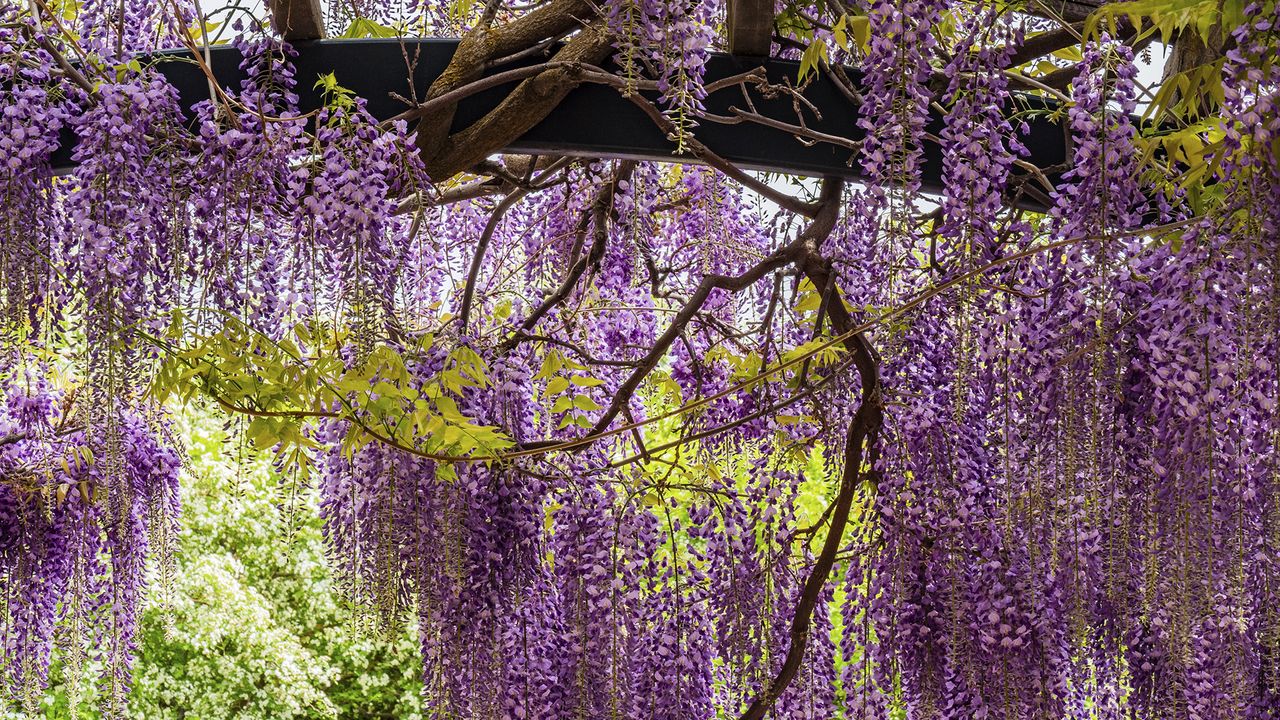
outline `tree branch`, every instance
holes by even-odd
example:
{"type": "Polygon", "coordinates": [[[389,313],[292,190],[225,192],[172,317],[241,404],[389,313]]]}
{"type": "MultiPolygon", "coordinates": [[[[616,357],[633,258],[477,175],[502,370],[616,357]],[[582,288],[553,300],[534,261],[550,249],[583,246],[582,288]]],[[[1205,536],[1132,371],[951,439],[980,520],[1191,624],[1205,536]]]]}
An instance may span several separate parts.
{"type": "Polygon", "coordinates": [[[420,132],[417,137],[418,146],[423,152],[428,174],[435,179],[444,179],[472,166],[500,148],[517,139],[544,119],[570,92],[582,82],[580,63],[596,64],[605,58],[611,46],[609,38],[602,28],[588,26],[572,38],[557,52],[545,71],[522,81],[498,106],[472,125],[441,140],[434,146],[422,144],[432,138],[420,132]]]}
{"type": "Polygon", "coordinates": [[[498,224],[509,210],[531,191],[524,188],[516,188],[505,197],[492,212],[479,238],[467,276],[459,316],[460,328],[464,335],[467,329],[479,272],[489,244],[498,224]]]}
{"type": "Polygon", "coordinates": [[[1080,41],[1080,34],[1085,27],[1083,21],[1035,35],[1026,39],[1022,45],[1012,54],[1007,63],[1007,67],[1016,67],[1032,60],[1076,44],[1080,41]]]}
{"type": "MultiPolygon", "coordinates": [[[[684,138],[685,145],[694,157],[789,211],[815,219],[818,208],[779,191],[750,175],[717,154],[691,134],[684,138]]],[[[624,96],[647,114],[659,128],[670,137],[677,132],[676,124],[648,100],[637,93],[624,96]]],[[[625,89],[625,81],[595,67],[586,79],[591,81],[613,86],[619,89],[625,89]]]]}
{"type": "Polygon", "coordinates": [[[570,268],[557,290],[540,304],[524,321],[521,326],[521,331],[526,332],[531,331],[546,313],[565,300],[591,263],[602,255],[608,235],[607,228],[607,220],[613,205],[613,198],[620,183],[628,180],[636,164],[631,161],[621,161],[612,181],[602,188],[597,194],[589,211],[594,223],[592,247],[586,255],[574,259],[570,268]]]}
{"type": "MultiPolygon", "coordinates": [[[[878,364],[871,346],[863,333],[857,333],[845,340],[846,347],[853,355],[862,385],[861,403],[846,431],[840,487],[830,515],[830,525],[819,555],[804,583],[789,629],[789,646],[779,671],[742,715],[740,720],[761,720],[793,680],[803,661],[808,641],[813,610],[833,570],[848,522],[853,499],[860,480],[873,478],[872,474],[862,472],[863,464],[873,469],[878,455],[875,444],[883,416],[878,364]]],[[[830,263],[819,254],[817,242],[805,244],[798,265],[815,287],[827,287],[833,283],[830,263]]],[[[842,301],[837,298],[827,309],[833,328],[843,335],[856,328],[842,301]]]]}
{"type": "MultiPolygon", "coordinates": [[[[464,36],[448,66],[427,91],[427,102],[480,79],[490,61],[522,51],[552,37],[562,35],[581,25],[584,19],[594,17],[595,13],[589,0],[554,0],[506,24],[496,27],[477,27],[464,36]]],[[[456,111],[456,103],[452,103],[423,118],[417,129],[417,144],[429,169],[439,165],[432,162],[444,148],[456,111]]],[[[441,175],[432,175],[438,181],[446,178],[441,175]]]]}
{"type": "Polygon", "coordinates": [[[766,258],[740,275],[732,276],[713,274],[705,277],[662,335],[656,341],[637,367],[619,387],[610,405],[593,426],[588,435],[600,434],[606,430],[644,380],[658,364],[688,323],[698,312],[715,289],[737,292],[751,285],[772,271],[791,263],[796,259],[797,250],[830,234],[838,217],[842,185],[839,180],[824,180],[817,213],[812,223],[791,243],[766,258]]]}

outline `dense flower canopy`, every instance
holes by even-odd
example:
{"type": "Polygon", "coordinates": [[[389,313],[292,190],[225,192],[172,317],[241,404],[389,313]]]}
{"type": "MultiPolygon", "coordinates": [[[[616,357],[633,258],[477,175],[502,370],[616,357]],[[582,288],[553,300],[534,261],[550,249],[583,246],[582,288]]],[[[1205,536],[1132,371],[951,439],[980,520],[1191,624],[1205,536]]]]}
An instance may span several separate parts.
{"type": "Polygon", "coordinates": [[[353,612],[374,633],[411,614],[419,621],[425,704],[437,717],[512,718],[1278,718],[1280,713],[1280,40],[1275,4],[1150,0],[1099,9],[1086,23],[986,0],[772,3],[775,55],[799,60],[799,75],[775,86],[748,74],[718,85],[703,82],[709,57],[722,47],[727,5],[719,0],[331,3],[328,33],[353,37],[462,36],[450,68],[388,120],[332,77],[301,77],[290,27],[253,8],[171,3],[36,0],[0,6],[0,676],[0,699],[34,710],[56,653],[116,717],[126,714],[136,620],[147,582],[170,575],[181,454],[167,418],[193,403],[218,408],[245,441],[271,453],[283,481],[317,490],[329,553],[353,612]],[[673,161],[501,154],[501,150],[586,76],[641,105],[672,141],[673,161]],[[862,180],[783,178],[738,170],[698,141],[707,123],[758,122],[747,87],[794,101],[796,142],[840,147],[862,180]],[[177,46],[204,73],[210,43],[237,47],[245,78],[187,109],[148,53],[177,46]],[[510,56],[552,58],[485,121],[459,130],[452,101],[510,56]],[[1138,80],[1138,55],[1157,36],[1208,46],[1210,59],[1173,73],[1153,96],[1138,80]],[[806,127],[805,87],[818,78],[840,87],[862,116],[842,139],[806,127]],[[1047,113],[1065,129],[1067,162],[1050,172],[1028,167],[1020,126],[1047,113]],[[708,112],[707,97],[740,89],[745,102],[733,118],[708,112]],[[299,97],[315,83],[325,103],[308,112],[299,97]],[[921,190],[925,172],[941,172],[940,195],[921,190]],[[75,140],[70,165],[55,168],[55,153],[75,140]]]}

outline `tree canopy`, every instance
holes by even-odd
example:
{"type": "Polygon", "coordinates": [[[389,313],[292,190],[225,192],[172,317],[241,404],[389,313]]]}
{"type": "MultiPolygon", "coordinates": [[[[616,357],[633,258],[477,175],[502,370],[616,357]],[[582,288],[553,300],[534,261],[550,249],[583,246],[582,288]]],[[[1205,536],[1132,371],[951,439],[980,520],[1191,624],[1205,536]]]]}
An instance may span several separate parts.
{"type": "MultiPolygon", "coordinates": [[[[186,413],[176,416],[172,431],[186,451],[181,479],[182,516],[170,578],[148,587],[149,602],[138,618],[136,653],[128,716],[142,720],[209,718],[280,720],[308,718],[372,718],[422,719],[416,625],[407,618],[397,627],[373,634],[334,587],[318,515],[304,510],[310,499],[295,492],[311,492],[280,480],[266,453],[254,451],[238,434],[234,419],[228,428],[212,413],[186,413]]],[[[71,684],[65,661],[55,654],[45,695],[35,717],[63,720],[98,717],[94,683],[71,684]]],[[[80,673],[97,671],[92,661],[80,673]]]]}
{"type": "MultiPolygon", "coordinates": [[[[0,639],[0,699],[36,712],[55,660],[68,698],[92,697],[105,717],[127,716],[144,597],[193,583],[235,593],[217,571],[178,561],[184,423],[220,412],[234,441],[268,452],[294,511],[317,511],[337,597],[372,634],[416,626],[427,718],[1277,718],[1280,708],[1280,34],[1275,0],[1026,1],[966,0],[576,0],[409,2],[283,0],[202,8],[197,0],[32,0],[0,6],[0,639]],[[589,85],[620,98],[669,142],[661,157],[563,147],[533,155],[511,152],[538,129],[589,85]],[[708,139],[718,128],[749,126],[840,159],[845,169],[815,178],[742,165],[708,139]],[[341,79],[385,66],[300,71],[321,39],[395,42],[407,92],[365,98],[341,79]],[[459,38],[447,63],[422,84],[420,37],[459,38]],[[213,49],[226,45],[239,57],[239,82],[223,83],[213,49]],[[167,72],[198,72],[202,96],[191,106],[167,72]],[[706,68],[726,49],[741,72],[711,79],[706,68]],[[763,56],[794,62],[785,78],[759,71],[763,56]],[[1046,167],[1029,161],[1047,141],[1062,160],[1046,167]],[[1162,80],[1139,80],[1166,46],[1162,80]],[[833,101],[855,121],[832,129],[833,101]]],[[[589,121],[626,134],[619,115],[589,121]]]]}

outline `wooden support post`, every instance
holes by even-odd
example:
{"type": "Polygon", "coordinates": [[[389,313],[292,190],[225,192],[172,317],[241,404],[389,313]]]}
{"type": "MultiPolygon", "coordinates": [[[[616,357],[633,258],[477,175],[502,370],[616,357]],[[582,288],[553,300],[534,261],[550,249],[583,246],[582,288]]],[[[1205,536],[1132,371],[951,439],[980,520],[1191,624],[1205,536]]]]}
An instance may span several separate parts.
{"type": "Polygon", "coordinates": [[[323,16],[319,0],[267,0],[271,11],[272,26],[285,40],[296,41],[321,39],[325,37],[323,16]]]}
{"type": "Polygon", "coordinates": [[[771,51],[774,17],[774,0],[728,0],[727,17],[728,51],[733,55],[754,56],[764,57],[769,56],[771,51]]]}

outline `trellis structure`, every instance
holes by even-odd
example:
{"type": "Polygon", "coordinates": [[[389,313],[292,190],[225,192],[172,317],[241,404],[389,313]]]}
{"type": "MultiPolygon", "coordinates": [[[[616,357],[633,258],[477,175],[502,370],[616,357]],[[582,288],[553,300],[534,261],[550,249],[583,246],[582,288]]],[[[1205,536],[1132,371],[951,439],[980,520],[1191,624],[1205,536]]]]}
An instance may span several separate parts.
{"type": "MultiPolygon", "coordinates": [[[[708,61],[706,83],[712,91],[706,101],[706,120],[695,130],[688,151],[678,153],[666,120],[658,110],[651,90],[629,98],[622,93],[613,67],[579,66],[585,82],[574,89],[531,129],[490,152],[558,156],[704,162],[732,172],[734,168],[856,180],[865,176],[856,152],[865,134],[858,126],[859,104],[827,76],[814,77],[802,87],[794,86],[800,64],[793,60],[743,57],[716,52],[708,61]]],[[[421,111],[408,107],[404,101],[412,87],[425,88],[441,76],[459,47],[458,39],[390,39],[305,41],[298,44],[299,111],[312,112],[323,105],[322,91],[312,86],[315,78],[332,73],[339,84],[367,100],[367,109],[379,120],[428,114],[441,103],[429,100],[421,111]],[[411,75],[405,65],[406,53],[417,60],[411,75]]],[[[1041,210],[1049,206],[1048,194],[1066,166],[1066,138],[1057,102],[1026,94],[1005,110],[1025,117],[1025,127],[1017,137],[1031,152],[1019,165],[1009,196],[1010,204],[1041,210]]],[[[529,58],[491,68],[458,101],[450,130],[462,132],[495,111],[521,80],[538,72],[544,63],[529,58]]],[[[154,58],[157,68],[179,92],[184,109],[210,97],[206,75],[186,50],[154,58]]],[[[207,50],[212,74],[225,89],[237,88],[244,79],[238,50],[223,46],[207,50]]],[[[939,142],[927,143],[921,178],[925,190],[940,191],[944,160],[939,142]]],[[[64,169],[70,167],[75,137],[68,129],[54,163],[64,169]]],[[[936,138],[942,127],[943,117],[935,109],[928,129],[936,138]]],[[[856,82],[861,73],[850,67],[842,71],[856,82]]]]}
{"type": "MultiPolygon", "coordinates": [[[[322,11],[317,0],[272,0],[271,17],[276,31],[296,45],[301,112],[310,112],[322,106],[322,92],[313,86],[314,79],[332,73],[339,84],[365,99],[373,116],[384,121],[397,117],[415,120],[446,110],[451,116],[448,133],[458,134],[492,119],[524,82],[550,72],[569,72],[571,89],[557,102],[543,105],[543,115],[524,132],[511,133],[465,158],[474,164],[495,153],[704,162],[745,180],[742,169],[855,180],[865,177],[857,152],[866,133],[858,127],[860,100],[848,90],[861,80],[856,68],[834,67],[798,82],[800,62],[768,56],[773,34],[773,2],[758,0],[734,0],[728,4],[727,53],[712,53],[706,72],[706,115],[682,153],[676,150],[671,124],[658,109],[653,88],[629,96],[607,58],[597,66],[585,59],[557,60],[566,43],[548,45],[540,55],[524,54],[508,62],[486,64],[483,74],[464,86],[411,106],[412,90],[432,87],[450,70],[463,40],[414,38],[350,40],[325,39],[322,11]]],[[[1005,108],[1006,115],[1017,117],[1017,138],[1030,152],[1014,168],[1006,202],[1013,206],[1042,211],[1050,206],[1050,195],[1067,167],[1067,135],[1061,103],[1042,94],[1023,94],[1005,108]]],[[[153,58],[159,71],[178,89],[184,110],[209,97],[211,77],[228,90],[244,81],[239,51],[225,45],[199,49],[209,68],[193,61],[196,49],[178,50],[153,58]]],[[[920,178],[926,192],[942,188],[941,112],[933,108],[920,178]]],[[[1016,63],[1045,54],[1076,40],[1066,30],[1039,35],[1020,48],[1016,63]]],[[[1073,24],[1073,31],[1096,5],[1067,1],[1045,11],[1073,24]]],[[[70,168],[75,136],[66,129],[62,146],[54,157],[55,168],[70,168]]],[[[442,169],[447,175],[466,168],[466,163],[454,162],[442,169]]],[[[1046,78],[1046,89],[1062,85],[1061,78],[1046,78]]]]}

